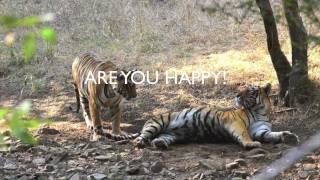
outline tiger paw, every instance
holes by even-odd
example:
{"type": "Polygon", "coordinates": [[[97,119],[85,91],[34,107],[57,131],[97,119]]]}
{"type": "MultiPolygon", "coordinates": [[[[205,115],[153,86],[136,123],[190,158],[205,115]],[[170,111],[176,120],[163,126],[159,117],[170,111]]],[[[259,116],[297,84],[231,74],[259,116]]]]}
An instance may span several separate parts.
{"type": "Polygon", "coordinates": [[[244,143],[243,145],[245,149],[251,149],[260,147],[263,145],[261,143],[257,141],[253,141],[253,142],[244,143]]]}
{"type": "Polygon", "coordinates": [[[299,139],[297,135],[293,133],[292,133],[289,131],[283,131],[282,133],[281,140],[283,143],[291,145],[295,145],[299,144],[299,139]]]}
{"type": "Polygon", "coordinates": [[[100,134],[94,133],[93,134],[91,140],[94,141],[101,141],[106,140],[106,137],[100,134]]]}
{"type": "Polygon", "coordinates": [[[152,146],[159,149],[167,149],[168,147],[168,145],[166,141],[162,139],[154,139],[151,143],[152,146]]]}
{"type": "Polygon", "coordinates": [[[140,148],[144,148],[146,145],[145,141],[140,137],[137,137],[137,138],[133,140],[133,142],[134,146],[140,148]]]}

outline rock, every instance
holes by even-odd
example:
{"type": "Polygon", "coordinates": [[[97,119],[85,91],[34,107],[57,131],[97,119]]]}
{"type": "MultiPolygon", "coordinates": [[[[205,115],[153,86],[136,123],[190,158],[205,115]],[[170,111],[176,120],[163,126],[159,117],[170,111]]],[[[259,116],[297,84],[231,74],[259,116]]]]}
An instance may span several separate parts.
{"type": "Polygon", "coordinates": [[[257,154],[255,155],[249,156],[246,158],[251,159],[255,159],[256,160],[261,159],[265,157],[265,154],[257,154]]]}
{"type": "Polygon", "coordinates": [[[168,176],[173,178],[176,177],[176,174],[166,169],[164,169],[159,173],[163,176],[168,176]]]}
{"type": "Polygon", "coordinates": [[[18,152],[23,152],[29,150],[32,146],[33,145],[18,143],[20,144],[15,145],[17,146],[12,147],[11,151],[18,152]]]}
{"type": "Polygon", "coordinates": [[[304,179],[308,177],[309,176],[309,172],[307,171],[299,171],[298,174],[300,178],[304,179]]]}
{"type": "Polygon", "coordinates": [[[150,166],[150,170],[154,173],[158,173],[162,171],[160,170],[162,170],[164,166],[160,161],[157,161],[151,164],[153,165],[150,166]]]}
{"type": "Polygon", "coordinates": [[[318,167],[316,166],[318,165],[309,163],[307,164],[303,164],[303,170],[307,171],[314,170],[318,167]]]}
{"type": "Polygon", "coordinates": [[[223,162],[219,161],[217,161],[209,159],[204,159],[199,161],[199,165],[200,165],[208,169],[215,170],[223,170],[225,168],[225,164],[223,162]]]}
{"type": "Polygon", "coordinates": [[[49,164],[47,164],[44,169],[46,172],[52,172],[55,168],[53,165],[49,164]]]}
{"type": "Polygon", "coordinates": [[[13,170],[17,169],[17,165],[13,163],[9,162],[7,163],[5,163],[3,169],[9,170],[13,170]]]}
{"type": "Polygon", "coordinates": [[[249,173],[243,170],[235,170],[233,173],[233,175],[237,177],[241,177],[242,179],[246,179],[246,177],[250,175],[249,173]]]}
{"type": "Polygon", "coordinates": [[[38,165],[42,165],[46,163],[46,162],[45,158],[36,158],[32,160],[32,163],[38,165]]]}
{"type": "Polygon", "coordinates": [[[39,134],[50,135],[55,135],[61,133],[57,130],[52,128],[47,128],[43,127],[43,128],[38,129],[36,133],[36,134],[41,135],[39,134]]]}
{"type": "Polygon", "coordinates": [[[133,165],[129,166],[125,169],[126,173],[130,175],[134,175],[139,174],[139,171],[140,167],[138,166],[131,166],[133,165]]]}
{"type": "Polygon", "coordinates": [[[265,154],[269,153],[265,150],[261,148],[255,148],[247,152],[246,153],[247,156],[251,156],[259,154],[265,154]]]}
{"type": "Polygon", "coordinates": [[[81,180],[81,177],[79,173],[74,173],[76,174],[73,174],[69,180],[81,180]]]}
{"type": "Polygon", "coordinates": [[[107,150],[113,150],[114,149],[112,145],[102,145],[98,147],[102,148],[100,149],[107,150]]]}
{"type": "Polygon", "coordinates": [[[150,163],[146,162],[142,162],[142,166],[147,167],[151,166],[150,165],[150,163]]]}
{"type": "Polygon", "coordinates": [[[84,171],[84,168],[80,167],[74,167],[76,168],[71,168],[66,171],[67,173],[72,172],[80,172],[84,171]]]}
{"type": "Polygon", "coordinates": [[[239,167],[239,163],[237,162],[231,162],[233,163],[229,163],[225,165],[226,167],[226,169],[230,170],[235,169],[239,167]]]}
{"type": "Polygon", "coordinates": [[[106,154],[108,155],[100,155],[93,158],[100,161],[108,161],[113,159],[114,155],[110,154],[106,154]]]}
{"type": "Polygon", "coordinates": [[[233,161],[239,163],[239,165],[244,166],[248,165],[247,164],[245,159],[240,158],[233,161]]]}
{"type": "MultiPolygon", "coordinates": [[[[140,175],[138,176],[127,176],[123,177],[123,180],[150,180],[155,179],[150,177],[151,176],[144,175],[140,175]]],[[[110,178],[113,179],[115,178],[110,178]]]]}
{"type": "Polygon", "coordinates": [[[101,180],[106,179],[107,176],[105,174],[99,173],[96,173],[92,174],[89,176],[95,180],[101,180]]]}
{"type": "Polygon", "coordinates": [[[119,161],[121,160],[121,156],[118,154],[117,154],[109,153],[111,154],[101,155],[94,157],[94,159],[101,161],[119,161]]]}
{"type": "Polygon", "coordinates": [[[307,156],[305,157],[304,157],[302,161],[308,163],[316,163],[316,157],[314,156],[307,156]]]}

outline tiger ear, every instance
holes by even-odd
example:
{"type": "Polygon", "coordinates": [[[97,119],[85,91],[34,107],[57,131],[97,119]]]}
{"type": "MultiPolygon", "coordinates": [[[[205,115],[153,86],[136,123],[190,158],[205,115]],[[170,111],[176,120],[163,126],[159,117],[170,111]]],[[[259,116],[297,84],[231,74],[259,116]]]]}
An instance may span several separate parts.
{"type": "Polygon", "coordinates": [[[268,83],[263,87],[263,89],[267,95],[270,95],[272,86],[270,85],[272,84],[268,83]]]}

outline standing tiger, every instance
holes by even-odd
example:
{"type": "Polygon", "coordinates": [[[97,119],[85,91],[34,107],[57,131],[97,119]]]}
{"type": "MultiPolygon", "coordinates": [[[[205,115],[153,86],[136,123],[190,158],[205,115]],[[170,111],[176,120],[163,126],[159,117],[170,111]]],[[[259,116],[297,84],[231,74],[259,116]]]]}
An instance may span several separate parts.
{"type": "Polygon", "coordinates": [[[239,92],[235,99],[236,103],[237,109],[231,109],[225,110],[205,107],[191,108],[185,109],[180,112],[174,112],[161,115],[159,119],[148,120],[144,126],[139,137],[138,136],[133,142],[139,147],[143,147],[151,141],[151,145],[158,148],[168,148],[169,145],[178,142],[182,142],[200,140],[219,141],[233,140],[237,142],[245,148],[254,148],[262,146],[260,142],[282,143],[298,143],[298,137],[294,134],[288,131],[272,132],[271,127],[270,119],[271,105],[269,95],[272,85],[268,84],[264,87],[250,86],[239,92]]]}
{"type": "Polygon", "coordinates": [[[102,126],[100,118],[100,106],[109,107],[112,121],[112,134],[119,136],[121,134],[120,125],[122,114],[122,101],[123,97],[128,100],[132,98],[136,97],[136,86],[131,80],[132,71],[130,71],[127,77],[127,82],[125,81],[125,77],[117,67],[111,61],[103,61],[93,53],[85,53],[77,57],[76,57],[72,65],[72,73],[77,102],[77,107],[76,112],[79,112],[80,107],[80,103],[83,111],[83,116],[85,120],[87,127],[94,131],[93,139],[97,140],[101,138],[103,134],[102,126]],[[111,76],[110,71],[116,72],[117,75],[115,84],[107,83],[103,81],[98,82],[99,73],[103,72],[107,75],[106,79],[111,76]],[[87,79],[89,74],[93,75],[95,80],[88,81],[87,79]]]}

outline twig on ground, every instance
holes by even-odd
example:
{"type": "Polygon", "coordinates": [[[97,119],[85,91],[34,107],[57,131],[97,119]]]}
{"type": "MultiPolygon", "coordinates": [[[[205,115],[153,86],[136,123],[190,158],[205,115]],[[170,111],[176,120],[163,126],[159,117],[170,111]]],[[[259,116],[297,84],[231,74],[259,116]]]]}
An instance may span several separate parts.
{"type": "Polygon", "coordinates": [[[295,148],[293,148],[286,154],[281,158],[275,161],[270,165],[264,169],[257,175],[253,177],[252,178],[252,179],[256,179],[263,180],[272,179],[293,165],[293,164],[306,155],[309,154],[314,151],[320,147],[320,132],[319,132],[315,135],[314,135],[299,147],[295,148]]]}
{"type": "Polygon", "coordinates": [[[281,113],[286,112],[297,111],[297,108],[289,108],[288,109],[278,110],[280,111],[275,111],[272,113],[281,113]]]}

